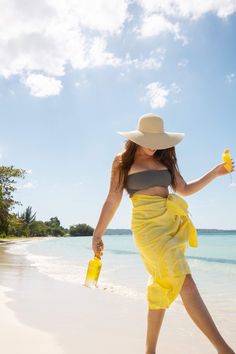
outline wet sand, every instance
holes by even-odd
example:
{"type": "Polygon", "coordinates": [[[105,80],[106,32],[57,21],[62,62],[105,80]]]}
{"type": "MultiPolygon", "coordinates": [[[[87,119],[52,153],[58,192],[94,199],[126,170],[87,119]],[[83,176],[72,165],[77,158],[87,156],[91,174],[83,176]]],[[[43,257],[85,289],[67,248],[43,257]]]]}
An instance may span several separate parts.
{"type": "MultiPolygon", "coordinates": [[[[1,350],[6,354],[64,354],[145,354],[145,347],[147,316],[147,309],[145,299],[143,301],[130,299],[117,294],[67,283],[53,279],[39,272],[36,267],[32,266],[24,256],[4,252],[10,243],[0,243],[0,324],[1,328],[0,335],[1,350]]],[[[164,354],[212,354],[216,352],[209,342],[192,321],[183,306],[179,297],[170,309],[166,311],[160,335],[157,353],[164,354]],[[186,327],[191,335],[186,335],[186,327]]],[[[225,339],[232,345],[232,339],[224,328],[224,322],[216,321],[217,325],[225,339]]],[[[214,313],[209,304],[207,306],[214,319],[214,313]]],[[[13,242],[28,242],[26,239],[13,242]]]]}

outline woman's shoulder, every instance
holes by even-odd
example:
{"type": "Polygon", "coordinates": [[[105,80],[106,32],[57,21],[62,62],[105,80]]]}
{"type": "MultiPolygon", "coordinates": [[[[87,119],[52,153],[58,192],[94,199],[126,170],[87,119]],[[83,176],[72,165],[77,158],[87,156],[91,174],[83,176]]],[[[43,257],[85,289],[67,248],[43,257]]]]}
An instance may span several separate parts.
{"type": "Polygon", "coordinates": [[[123,153],[122,152],[118,152],[114,157],[114,161],[119,162],[122,160],[123,153]]]}
{"type": "Polygon", "coordinates": [[[122,152],[118,152],[118,154],[117,152],[113,159],[113,167],[118,167],[122,161],[122,154],[123,156],[122,152]]]}

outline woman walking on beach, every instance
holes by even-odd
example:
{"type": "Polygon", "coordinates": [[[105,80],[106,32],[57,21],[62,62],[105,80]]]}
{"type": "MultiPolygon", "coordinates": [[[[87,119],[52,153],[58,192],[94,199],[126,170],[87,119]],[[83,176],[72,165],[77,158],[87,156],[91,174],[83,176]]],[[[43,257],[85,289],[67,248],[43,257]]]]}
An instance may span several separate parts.
{"type": "MultiPolygon", "coordinates": [[[[183,139],[185,133],[165,132],[163,119],[149,112],[139,118],[136,130],[118,133],[128,138],[125,144],[125,149],[113,159],[109,193],[105,202],[97,225],[93,234],[92,245],[94,252],[98,257],[102,257],[104,248],[102,237],[107,227],[115,213],[121,201],[124,188],[128,193],[133,206],[132,211],[131,229],[134,241],[142,260],[149,275],[146,292],[148,307],[146,343],[146,354],[155,354],[160,330],[165,312],[170,306],[179,294],[188,313],[194,322],[206,336],[216,349],[218,354],[236,354],[225,341],[219,332],[200,295],[185,256],[185,252],[188,242],[191,247],[198,247],[198,236],[188,212],[188,204],[180,195],[187,196],[195,193],[203,188],[215,178],[229,173],[225,168],[223,163],[219,164],[201,178],[190,183],[186,183],[179,171],[175,150],[175,146],[183,139]],[[172,187],[174,193],[168,193],[168,186],[172,187]]],[[[233,164],[231,172],[235,169],[233,164]]]]}

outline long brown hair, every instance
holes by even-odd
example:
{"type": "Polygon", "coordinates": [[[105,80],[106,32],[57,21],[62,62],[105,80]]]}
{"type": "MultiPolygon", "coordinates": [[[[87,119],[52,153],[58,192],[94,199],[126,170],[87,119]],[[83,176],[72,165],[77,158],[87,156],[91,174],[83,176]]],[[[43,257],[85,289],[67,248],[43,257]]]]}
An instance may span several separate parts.
{"type": "MultiPolygon", "coordinates": [[[[132,141],[128,139],[124,143],[123,151],[121,152],[119,160],[119,177],[118,188],[120,187],[125,188],[126,183],[129,170],[130,170],[131,166],[134,162],[136,152],[139,145],[132,141]]],[[[176,192],[176,180],[174,172],[175,168],[181,176],[179,169],[176,155],[175,146],[168,148],[164,149],[156,150],[153,156],[155,159],[165,165],[171,174],[171,187],[174,192],[176,192]]]]}

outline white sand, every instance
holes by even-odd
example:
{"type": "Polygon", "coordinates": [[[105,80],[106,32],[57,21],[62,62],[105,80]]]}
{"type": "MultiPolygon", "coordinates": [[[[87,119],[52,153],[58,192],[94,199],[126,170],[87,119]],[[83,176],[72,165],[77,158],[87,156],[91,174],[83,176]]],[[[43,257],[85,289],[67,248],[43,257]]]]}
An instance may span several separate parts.
{"type": "MultiPolygon", "coordinates": [[[[36,268],[22,267],[20,271],[16,266],[9,267],[5,266],[1,267],[0,277],[3,281],[0,290],[0,339],[2,354],[61,354],[145,354],[147,309],[145,300],[133,300],[119,295],[96,289],[90,289],[85,287],[54,280],[38,272],[36,268]],[[6,293],[6,289],[13,289],[6,293]]],[[[195,325],[187,313],[179,297],[166,312],[160,335],[157,354],[212,354],[217,353],[209,341],[195,325]]],[[[0,258],[5,264],[16,263],[22,260],[22,256],[17,256],[1,252],[4,247],[0,247],[0,258]]],[[[226,340],[233,346],[232,339],[224,328],[224,323],[217,320],[216,324],[226,340]]],[[[215,320],[213,309],[207,304],[208,309],[215,320]]]]}
{"type": "Polygon", "coordinates": [[[44,354],[48,353],[53,354],[62,354],[64,353],[58,345],[52,335],[30,327],[23,324],[17,319],[13,311],[7,307],[9,300],[5,293],[11,291],[11,289],[1,286],[0,287],[0,340],[1,352],[5,354],[14,354],[18,353],[31,354],[33,353],[38,354],[44,354]]]}

